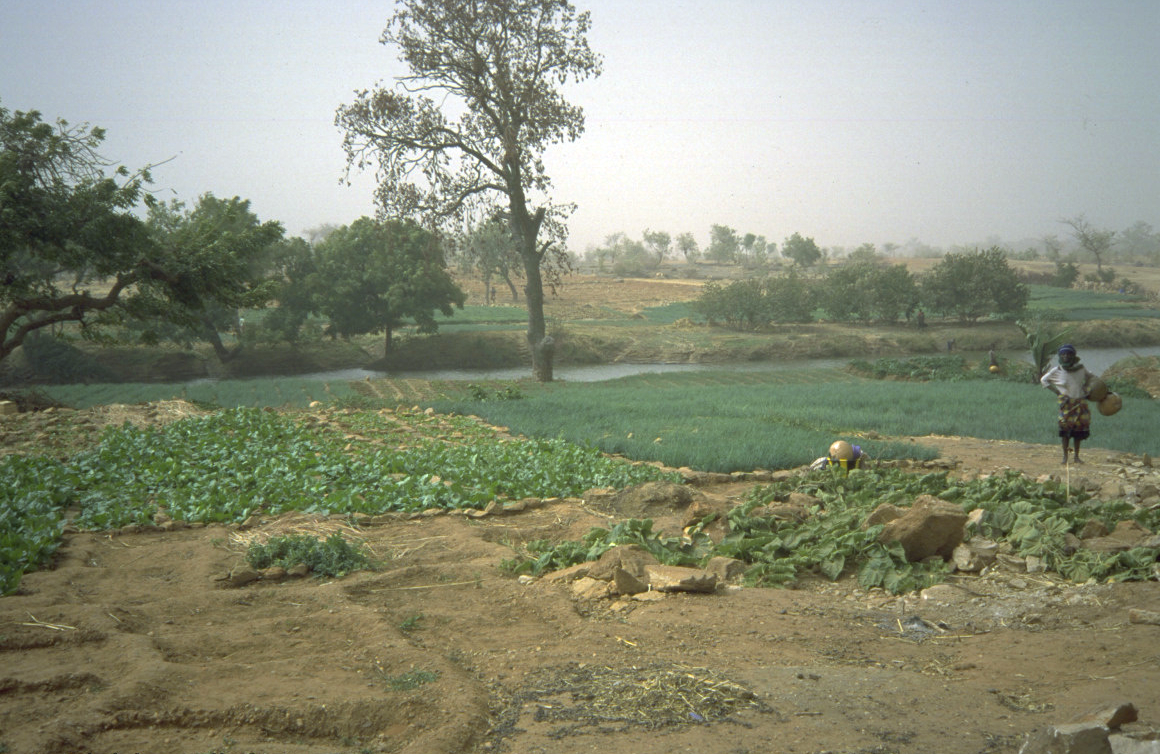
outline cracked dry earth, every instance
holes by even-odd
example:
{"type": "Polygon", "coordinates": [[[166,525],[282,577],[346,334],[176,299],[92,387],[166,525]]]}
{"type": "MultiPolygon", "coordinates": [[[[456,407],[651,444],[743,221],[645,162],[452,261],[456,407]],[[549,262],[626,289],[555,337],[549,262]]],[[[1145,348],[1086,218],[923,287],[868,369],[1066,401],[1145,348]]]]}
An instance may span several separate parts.
{"type": "MultiPolygon", "coordinates": [[[[0,600],[0,752],[131,754],[135,752],[303,754],[385,752],[415,754],[632,752],[636,754],[736,754],[764,752],[889,754],[1015,752],[1026,733],[1118,701],[1132,701],[1141,712],[1135,731],[1160,728],[1160,626],[1130,622],[1129,609],[1160,611],[1160,583],[1070,585],[1048,575],[993,570],[986,576],[958,576],[926,598],[860,591],[852,581],[807,583],[794,590],[727,588],[712,594],[670,594],[650,601],[576,598],[568,585],[540,579],[524,583],[499,569],[514,544],[540,538],[576,538],[618,513],[566,498],[510,515],[391,518],[356,531],[385,565],[338,580],[297,579],[227,588],[218,579],[243,563],[242,537],[290,529],[297,522],[271,519],[247,530],[214,526],[163,531],[68,534],[54,569],[27,575],[18,593],[0,600]],[[672,704],[651,713],[650,695],[664,694],[672,704]]],[[[1062,470],[1053,445],[1009,445],[958,438],[920,438],[938,444],[953,474],[977,474],[1013,466],[1033,475],[1069,472],[1070,482],[1100,489],[1155,474],[1142,460],[1092,449],[1083,468],[1062,470]]],[[[741,500],[752,484],[734,482],[700,487],[701,492],[741,500]]],[[[654,511],[659,528],[679,526],[681,511],[654,511]]]]}

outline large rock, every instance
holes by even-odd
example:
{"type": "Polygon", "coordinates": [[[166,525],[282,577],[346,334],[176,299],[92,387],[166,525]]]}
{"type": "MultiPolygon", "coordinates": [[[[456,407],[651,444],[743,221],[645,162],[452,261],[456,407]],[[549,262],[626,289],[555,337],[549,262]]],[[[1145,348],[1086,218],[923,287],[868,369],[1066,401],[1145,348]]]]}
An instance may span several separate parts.
{"type": "Polygon", "coordinates": [[[1018,754],[1112,754],[1108,728],[1099,723],[1077,723],[1066,725],[1051,725],[1036,734],[1030,736],[1020,749],[1018,754]]]}
{"type": "Polygon", "coordinates": [[[900,507],[889,503],[884,503],[879,505],[871,512],[862,525],[862,529],[867,529],[873,526],[887,524],[902,517],[906,513],[906,509],[900,507]]]}
{"type": "Polygon", "coordinates": [[[900,517],[886,523],[878,539],[884,543],[896,541],[901,543],[910,562],[917,562],[936,555],[948,560],[952,557],[954,550],[963,540],[967,515],[960,507],[930,495],[922,495],[917,498],[911,508],[900,517]]]}
{"type": "Polygon", "coordinates": [[[640,545],[619,545],[608,550],[595,562],[589,564],[586,575],[593,578],[605,581],[612,581],[617,571],[622,570],[638,579],[646,580],[646,567],[659,564],[655,557],[640,545]]]}
{"type": "Polygon", "coordinates": [[[652,591],[669,592],[714,592],[718,581],[714,575],[700,569],[675,566],[656,565],[647,567],[648,583],[652,591]]]}
{"type": "Polygon", "coordinates": [[[1084,546],[1091,551],[1101,553],[1112,553],[1123,552],[1138,547],[1147,546],[1153,535],[1151,531],[1134,520],[1125,520],[1119,522],[1113,531],[1106,536],[1090,538],[1084,541],[1084,546]]]}
{"type": "Polygon", "coordinates": [[[738,559],[722,556],[717,556],[710,559],[706,566],[705,570],[715,576],[718,583],[727,583],[741,577],[748,568],[748,564],[738,559]]]}

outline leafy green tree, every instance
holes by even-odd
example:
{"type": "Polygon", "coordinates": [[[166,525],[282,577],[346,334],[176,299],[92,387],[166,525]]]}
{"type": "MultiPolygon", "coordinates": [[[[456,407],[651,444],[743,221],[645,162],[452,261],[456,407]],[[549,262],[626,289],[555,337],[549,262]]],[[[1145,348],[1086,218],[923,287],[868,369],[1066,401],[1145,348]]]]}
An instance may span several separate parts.
{"type": "Polygon", "coordinates": [[[158,301],[153,321],[145,323],[143,335],[149,341],[162,336],[181,341],[200,339],[211,345],[220,361],[226,363],[237,356],[243,345],[241,338],[232,349],[223,343],[221,333],[231,331],[241,336],[240,309],[263,307],[273,296],[277,285],[266,276],[273,257],[273,247],[283,240],[282,225],[273,221],[262,222],[251,210],[249,201],[234,197],[225,201],[207,193],[200,197],[192,211],[179,201],[150,204],[146,227],[174,269],[183,269],[174,284],[177,290],[211,291],[211,296],[183,296],[174,301],[158,301]],[[176,331],[166,325],[176,326],[176,331]]]}
{"type": "Polygon", "coordinates": [[[466,217],[499,204],[506,208],[524,268],[528,325],[527,336],[535,379],[551,381],[555,343],[547,335],[543,306],[545,274],[551,286],[569,266],[563,221],[571,209],[553,204],[548,196],[551,183],[543,162],[549,145],[577,139],[585,127],[583,111],[563,98],[564,86],[601,74],[601,59],[587,45],[590,17],[565,0],[400,0],[380,40],[397,48],[408,71],[393,87],[359,91],[354,102],[338,109],[335,122],[343,131],[349,169],[377,164],[377,201],[385,217],[423,219],[436,228],[460,227],[466,217]]]}
{"type": "Polygon", "coordinates": [[[698,299],[693,302],[692,307],[708,319],[711,324],[721,320],[727,327],[735,329],[754,329],[769,323],[771,319],[768,299],[765,294],[764,280],[752,279],[732,281],[726,287],[715,281],[711,281],[704,286],[698,299]]]}
{"type": "MultiPolygon", "coordinates": [[[[271,250],[270,273],[277,286],[273,296],[278,304],[267,310],[259,326],[246,328],[245,333],[248,338],[260,329],[262,335],[272,340],[293,343],[298,343],[313,307],[313,300],[310,288],[312,276],[317,272],[317,266],[314,246],[302,237],[295,237],[285,240],[271,250]]],[[[308,235],[322,240],[336,228],[329,225],[325,233],[308,235]]]]}
{"type": "Polygon", "coordinates": [[[827,271],[820,289],[820,304],[829,318],[840,321],[869,321],[873,314],[873,295],[871,278],[873,266],[855,264],[836,267],[827,271]]]}
{"type": "Polygon", "coordinates": [[[655,260],[656,265],[661,264],[671,251],[672,247],[672,237],[668,232],[662,231],[653,231],[645,229],[642,235],[643,242],[645,247],[655,260]]]}
{"type": "Polygon", "coordinates": [[[692,263],[698,260],[700,256],[700,248],[693,234],[688,231],[677,236],[676,241],[677,249],[687,263],[692,263]]]}
{"type": "Polygon", "coordinates": [[[812,321],[814,317],[813,312],[817,305],[817,292],[813,281],[803,276],[793,267],[786,274],[768,278],[765,282],[765,292],[772,321],[780,322],[803,323],[812,321]]]}
{"type": "Polygon", "coordinates": [[[920,299],[920,294],[917,278],[902,264],[873,267],[871,273],[872,306],[875,318],[885,322],[895,322],[904,314],[908,316],[917,306],[920,299]]]}
{"type": "Polygon", "coordinates": [[[462,308],[466,298],[447,273],[441,246],[433,234],[407,221],[376,222],[365,217],[332,233],[317,246],[316,272],[312,275],[313,309],[330,319],[331,333],[343,336],[383,332],[385,352],[390,353],[393,331],[408,318],[416,323],[420,332],[437,332],[436,310],[450,317],[453,305],[462,308]]]}
{"type": "Polygon", "coordinates": [[[715,224],[711,226],[709,246],[705,252],[705,257],[719,264],[731,264],[737,262],[740,240],[736,232],[733,228],[723,225],[715,224]]]}
{"type": "Polygon", "coordinates": [[[803,268],[812,266],[822,259],[822,252],[812,237],[802,237],[799,233],[795,232],[783,242],[781,251],[782,255],[791,260],[797,265],[803,268]]]}
{"type": "Polygon", "coordinates": [[[159,206],[144,189],[150,180],[148,168],[132,173],[105,160],[98,152],[106,131],[89,125],[71,126],[65,120],[45,124],[38,111],[12,112],[0,107],[0,289],[0,361],[10,355],[33,332],[69,323],[78,326],[82,337],[98,338],[109,326],[135,319],[164,320],[187,326],[196,314],[218,305],[231,305],[252,290],[247,262],[237,260],[238,247],[208,232],[180,246],[162,243],[135,211],[142,205],[159,206]]]}
{"type": "Polygon", "coordinates": [[[974,321],[988,314],[1010,314],[1022,312],[1030,298],[1029,288],[1020,281],[1016,272],[1009,265],[1003,251],[996,246],[984,251],[961,253],[948,253],[922,280],[922,297],[928,307],[945,315],[956,316],[963,321],[974,321]]]}

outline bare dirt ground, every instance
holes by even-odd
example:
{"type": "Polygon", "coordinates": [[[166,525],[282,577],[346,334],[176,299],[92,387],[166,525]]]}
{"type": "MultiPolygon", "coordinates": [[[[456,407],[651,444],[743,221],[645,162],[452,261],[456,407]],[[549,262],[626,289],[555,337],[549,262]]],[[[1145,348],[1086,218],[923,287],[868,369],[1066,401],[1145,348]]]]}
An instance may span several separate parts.
{"type": "MultiPolygon", "coordinates": [[[[996,569],[984,576],[958,576],[920,596],[860,591],[853,581],[807,583],[795,590],[723,588],[711,594],[646,595],[656,599],[579,598],[568,583],[514,578],[498,568],[516,544],[539,538],[573,538],[628,513],[568,498],[509,515],[389,517],[346,534],[360,538],[382,561],[382,567],[337,580],[291,579],[232,586],[222,578],[244,565],[245,543],[275,531],[346,527],[345,522],[279,518],[248,528],[212,527],[67,535],[54,569],[27,575],[18,593],[0,600],[0,752],[166,752],[182,754],[384,752],[427,754],[630,752],[637,754],[794,752],[804,754],[975,754],[1016,751],[1026,733],[1115,702],[1132,701],[1141,711],[1134,732],[1160,729],[1160,626],[1129,622],[1129,609],[1160,611],[1160,583],[1070,585],[1048,575],[996,569]]],[[[1082,467],[1061,468],[1055,446],[989,442],[961,438],[920,438],[941,447],[944,466],[957,475],[1017,468],[1031,475],[1065,474],[1072,485],[1103,489],[1157,475],[1144,459],[1091,448],[1082,467]]],[[[184,403],[104,408],[56,424],[169,421],[197,410],[184,403]]],[[[30,431],[42,437],[49,416],[4,420],[4,444],[15,448],[30,431]]],[[[741,500],[752,481],[699,487],[704,494],[741,500]]],[[[651,510],[660,527],[679,526],[681,510],[651,510]]]]}

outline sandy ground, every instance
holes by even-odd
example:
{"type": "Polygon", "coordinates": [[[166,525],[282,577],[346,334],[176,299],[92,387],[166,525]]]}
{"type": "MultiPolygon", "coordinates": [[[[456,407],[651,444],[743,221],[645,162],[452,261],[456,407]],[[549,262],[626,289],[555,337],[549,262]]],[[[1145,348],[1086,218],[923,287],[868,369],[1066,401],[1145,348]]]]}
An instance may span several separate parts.
{"type": "MultiPolygon", "coordinates": [[[[539,538],[574,538],[616,516],[577,498],[503,516],[391,518],[356,532],[384,565],[337,580],[296,579],[231,587],[220,579],[242,565],[247,540],[298,526],[337,527],[339,522],[269,519],[247,530],[217,526],[160,531],[68,534],[55,568],[26,576],[18,593],[0,600],[0,752],[167,752],[181,754],[385,752],[424,754],[631,752],[635,754],[796,752],[806,754],[975,754],[1016,751],[1026,733],[1115,702],[1131,701],[1141,710],[1135,732],[1160,728],[1160,626],[1129,622],[1129,609],[1160,611],[1160,583],[1069,585],[1049,575],[996,570],[985,576],[959,576],[924,596],[862,592],[852,581],[808,583],[795,590],[727,588],[708,595],[669,595],[653,600],[578,598],[567,584],[538,579],[525,583],[499,570],[512,545],[539,538]],[[688,706],[687,715],[644,718],[607,712],[618,700],[622,710],[676,677],[686,684],[669,694],[688,706]],[[717,716],[708,704],[723,692],[737,704],[717,716]]],[[[1088,464],[1063,471],[1054,446],[922,437],[943,448],[943,462],[955,475],[1018,468],[1033,476],[1066,473],[1071,484],[1102,488],[1151,471],[1141,459],[1088,448],[1088,464]]],[[[170,420],[195,410],[179,404],[105,409],[86,416],[94,424],[170,420]]],[[[702,488],[708,493],[741,500],[749,482],[702,488]]],[[[658,512],[658,526],[673,526],[681,511],[658,512]]]]}

